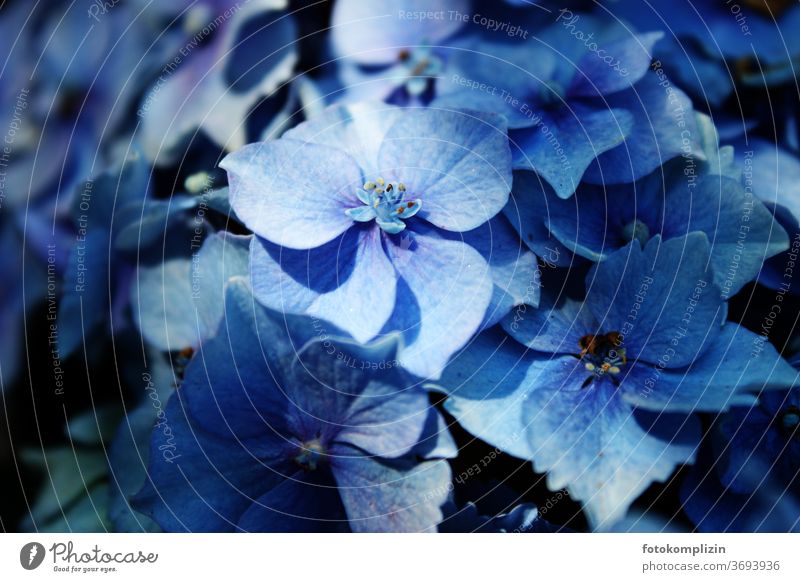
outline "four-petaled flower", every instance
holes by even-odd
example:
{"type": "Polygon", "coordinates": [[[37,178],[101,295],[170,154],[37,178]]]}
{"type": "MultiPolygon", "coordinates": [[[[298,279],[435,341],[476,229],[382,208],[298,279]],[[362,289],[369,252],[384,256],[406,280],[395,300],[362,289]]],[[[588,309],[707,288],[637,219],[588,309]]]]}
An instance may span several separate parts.
{"type": "Polygon", "coordinates": [[[249,145],[225,158],[220,166],[228,170],[232,205],[239,218],[257,235],[251,247],[251,277],[255,295],[263,305],[288,313],[308,314],[336,325],[361,343],[395,330],[404,334],[399,359],[408,370],[422,377],[437,377],[451,355],[468,341],[485,320],[501,318],[498,297],[521,295],[509,289],[516,279],[530,281],[536,268],[534,254],[523,252],[501,217],[492,220],[507,203],[511,184],[510,152],[503,119],[495,114],[431,109],[402,109],[380,104],[335,107],[289,131],[279,140],[249,145]]]}

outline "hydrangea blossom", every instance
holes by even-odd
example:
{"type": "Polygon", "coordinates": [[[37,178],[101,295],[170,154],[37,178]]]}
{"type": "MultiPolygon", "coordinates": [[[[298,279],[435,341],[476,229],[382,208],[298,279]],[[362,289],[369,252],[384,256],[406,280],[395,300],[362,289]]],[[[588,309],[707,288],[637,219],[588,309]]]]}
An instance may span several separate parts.
{"type": "Polygon", "coordinates": [[[515,168],[534,170],[551,185],[560,198],[570,197],[582,179],[601,184],[630,182],[649,173],[681,152],[683,130],[691,137],[694,124],[691,103],[679,89],[664,90],[654,71],[648,72],[652,46],[662,35],[657,32],[634,36],[624,28],[584,14],[575,14],[563,8],[556,13],[556,22],[526,42],[512,44],[471,39],[467,48],[452,54],[447,84],[441,81],[435,105],[468,107],[500,113],[507,117],[511,133],[515,168]],[[536,51],[537,59],[530,59],[531,51],[536,51]]]}
{"type": "Polygon", "coordinates": [[[226,316],[216,337],[208,341],[187,369],[185,380],[165,410],[174,454],[168,459],[160,453],[168,443],[164,431],[153,431],[148,482],[134,500],[134,505],[168,531],[433,531],[442,517],[441,507],[448,495],[451,470],[444,458],[455,455],[455,448],[425,391],[408,383],[401,370],[391,363],[396,355],[392,338],[366,348],[344,340],[299,342],[307,327],[257,306],[244,281],[231,281],[226,299],[226,316]],[[290,331],[297,325],[299,336],[290,331]]]}
{"type": "Polygon", "coordinates": [[[736,178],[714,171],[721,154],[713,147],[708,162],[690,157],[681,157],[634,183],[615,186],[580,184],[573,198],[562,200],[553,189],[528,171],[515,174],[513,204],[507,208],[507,214],[531,248],[539,252],[554,240],[577,255],[593,261],[602,261],[634,239],[643,244],[658,234],[664,239],[679,237],[693,231],[703,231],[710,241],[715,283],[727,300],[760,274],[764,261],[790,248],[787,233],[758,197],[757,191],[769,188],[769,184],[755,179],[750,170],[746,181],[739,179],[740,170],[754,167],[752,163],[738,167],[736,172],[725,169],[736,178]]]}
{"type": "Polygon", "coordinates": [[[342,0],[336,2],[332,13],[331,48],[338,58],[339,75],[346,92],[342,99],[346,101],[379,99],[398,104],[429,102],[435,93],[434,84],[445,67],[448,42],[467,25],[462,18],[444,17],[453,13],[470,14],[471,0],[413,0],[365,2],[358,0],[342,0]],[[442,18],[421,18],[421,14],[442,14],[442,18]]]}
{"type": "Polygon", "coordinates": [[[308,314],[334,324],[362,343],[393,330],[405,334],[399,358],[408,370],[425,378],[438,375],[449,357],[474,334],[485,320],[498,320],[512,304],[538,301],[538,289],[526,291],[536,269],[535,256],[523,248],[502,217],[492,221],[507,202],[511,185],[510,154],[502,117],[474,112],[427,109],[402,110],[388,105],[367,104],[335,108],[287,132],[281,139],[250,145],[226,157],[220,165],[228,171],[232,206],[240,220],[257,235],[251,247],[251,278],[255,296],[266,306],[289,313],[308,314]]]}
{"type": "Polygon", "coordinates": [[[615,13],[637,25],[658,21],[681,40],[681,47],[697,43],[700,47],[699,53],[719,61],[726,59],[732,61],[733,65],[729,70],[744,82],[759,86],[765,83],[774,84],[784,83],[794,77],[793,61],[800,53],[800,43],[793,32],[800,23],[800,8],[794,2],[759,0],[737,4],[735,9],[730,5],[712,0],[680,0],[670,3],[666,10],[659,5],[645,5],[635,0],[624,0],[613,3],[615,13]]]}
{"type": "Polygon", "coordinates": [[[587,299],[581,304],[567,299],[559,308],[521,311],[509,316],[503,325],[511,337],[494,330],[481,335],[453,359],[438,385],[450,395],[445,406],[469,432],[515,456],[532,460],[536,471],[548,472],[548,485],[553,491],[566,486],[572,497],[582,501],[593,528],[608,528],[624,517],[630,503],[654,481],[665,481],[677,465],[693,461],[700,437],[700,425],[692,413],[724,411],[734,405],[753,403],[752,391],[792,386],[796,373],[769,345],[754,354],[755,334],[725,320],[726,308],[709,268],[709,245],[704,233],[695,233],[663,242],[658,234],[643,247],[636,240],[593,268],[586,279],[587,299]]]}

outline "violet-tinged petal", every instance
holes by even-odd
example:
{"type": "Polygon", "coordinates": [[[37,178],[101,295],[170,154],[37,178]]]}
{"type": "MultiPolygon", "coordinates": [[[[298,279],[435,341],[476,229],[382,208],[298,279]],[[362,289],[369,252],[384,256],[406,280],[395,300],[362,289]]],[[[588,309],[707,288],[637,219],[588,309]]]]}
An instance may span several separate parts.
{"type": "Polygon", "coordinates": [[[443,460],[426,461],[415,464],[390,464],[383,461],[358,454],[358,450],[341,444],[337,449],[338,456],[333,460],[333,471],[353,532],[436,532],[436,527],[443,517],[441,507],[449,496],[451,473],[448,463],[443,460]]]}

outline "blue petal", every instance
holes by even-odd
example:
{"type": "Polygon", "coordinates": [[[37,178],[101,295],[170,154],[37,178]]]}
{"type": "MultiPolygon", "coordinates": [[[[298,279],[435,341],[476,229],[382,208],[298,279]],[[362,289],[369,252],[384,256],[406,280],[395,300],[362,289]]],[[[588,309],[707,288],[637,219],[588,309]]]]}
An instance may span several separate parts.
{"type": "Polygon", "coordinates": [[[586,389],[580,389],[586,374],[579,362],[569,357],[550,359],[502,346],[502,336],[484,334],[448,365],[442,384],[448,386],[447,408],[467,431],[508,453],[533,460],[536,471],[548,472],[548,487],[553,490],[567,486],[571,496],[584,502],[591,525],[597,528],[607,528],[623,517],[632,501],[653,482],[666,480],[677,465],[691,459],[699,438],[699,424],[690,418],[648,415],[635,411],[621,399],[610,382],[596,382],[586,389]]]}
{"type": "Polygon", "coordinates": [[[153,266],[140,266],[137,278],[131,289],[134,318],[143,336],[156,348],[167,351],[174,351],[189,347],[195,348],[205,339],[215,333],[223,314],[225,284],[231,277],[247,275],[249,237],[231,235],[223,232],[209,236],[191,258],[174,258],[153,266]]]}
{"type": "Polygon", "coordinates": [[[528,54],[518,46],[513,44],[487,42],[478,37],[468,37],[456,44],[448,54],[448,73],[437,80],[437,97],[432,104],[433,107],[445,109],[471,109],[503,115],[507,119],[509,128],[515,129],[537,125],[539,108],[537,96],[549,90],[547,84],[553,77],[556,68],[557,56],[546,43],[538,43],[536,59],[524,58],[528,54]]]}
{"type": "Polygon", "coordinates": [[[597,52],[589,52],[582,57],[578,64],[579,72],[574,78],[568,92],[573,95],[587,97],[606,95],[629,88],[644,76],[651,64],[651,56],[653,45],[665,35],[661,32],[654,32],[646,34],[635,35],[600,46],[597,52]],[[613,66],[607,63],[604,59],[612,59],[613,66]]]}
{"type": "Polygon", "coordinates": [[[527,246],[538,256],[551,265],[563,267],[571,266],[573,260],[572,253],[553,236],[546,226],[550,211],[549,206],[542,207],[542,203],[548,203],[543,191],[551,187],[542,182],[542,178],[533,172],[523,171],[516,171],[514,175],[514,187],[509,204],[504,208],[504,213],[527,246]]]}
{"type": "Polygon", "coordinates": [[[276,141],[251,144],[226,157],[219,165],[228,171],[232,206],[240,220],[258,235],[278,245],[296,249],[314,248],[330,241],[348,229],[354,223],[344,211],[362,205],[354,193],[363,183],[360,169],[352,158],[345,153],[325,146],[286,139],[276,141]]]}
{"type": "MultiPolygon", "coordinates": [[[[142,120],[140,136],[149,159],[160,165],[178,163],[187,140],[197,140],[200,130],[216,144],[230,151],[243,147],[246,139],[246,122],[249,114],[265,97],[274,94],[291,76],[297,60],[296,29],[293,19],[284,13],[272,10],[275,5],[265,7],[264,2],[249,2],[238,7],[227,20],[217,17],[214,36],[182,59],[178,57],[166,67],[158,81],[143,98],[137,111],[142,120]],[[167,69],[179,64],[177,69],[167,69]]],[[[197,42],[197,36],[188,42],[197,42]]]]}
{"type": "Polygon", "coordinates": [[[405,343],[399,358],[404,368],[421,377],[437,377],[452,354],[464,345],[480,326],[490,305],[494,286],[489,266],[477,250],[462,242],[438,238],[434,233],[413,232],[409,234],[407,239],[393,240],[386,246],[392,262],[405,284],[398,286],[397,307],[385,327],[386,331],[403,331],[405,343]]]}
{"type": "Polygon", "coordinates": [[[587,169],[598,156],[622,144],[633,128],[633,116],[623,109],[596,109],[575,103],[571,108],[564,107],[552,114],[542,116],[542,122],[535,127],[512,132],[511,139],[514,144],[514,169],[533,169],[552,185],[558,196],[565,199],[573,195],[587,169]]]}
{"type": "Polygon", "coordinates": [[[576,354],[580,352],[579,340],[586,335],[603,333],[588,305],[566,298],[558,308],[553,307],[551,300],[536,309],[516,310],[504,320],[503,327],[514,339],[526,346],[539,352],[558,354],[576,354]]]}
{"type": "Polygon", "coordinates": [[[249,441],[221,439],[194,426],[188,420],[178,391],[166,408],[164,423],[154,429],[148,470],[149,478],[144,487],[132,500],[132,506],[154,520],[167,532],[210,532],[235,531],[237,522],[254,500],[284,479],[282,472],[287,474],[291,467],[280,467],[278,460],[282,453],[274,444],[261,438],[249,441]]]}
{"type": "Polygon", "coordinates": [[[755,279],[765,260],[789,248],[788,235],[767,209],[735,180],[722,176],[709,176],[702,179],[687,193],[684,189],[674,188],[668,193],[665,211],[665,236],[679,236],[687,231],[700,230],[707,233],[711,247],[711,259],[714,270],[714,281],[725,299],[734,295],[747,283],[755,279]]]}
{"type": "Polygon", "coordinates": [[[665,481],[678,465],[692,460],[700,439],[700,423],[692,417],[672,417],[668,415],[646,418],[621,401],[611,383],[605,382],[583,391],[553,390],[532,390],[525,409],[526,417],[533,427],[529,433],[535,470],[548,472],[548,486],[554,490],[567,486],[572,497],[583,501],[585,510],[592,526],[599,529],[607,528],[624,517],[631,503],[654,481],[665,481]]]}
{"type": "Polygon", "coordinates": [[[271,439],[282,440],[289,429],[286,416],[289,405],[286,389],[287,374],[284,368],[293,361],[296,353],[305,343],[305,339],[293,336],[292,322],[284,316],[266,312],[257,304],[243,278],[235,278],[227,285],[225,297],[225,316],[216,334],[202,345],[187,367],[180,391],[193,419],[207,433],[230,439],[257,437],[267,441],[271,439]]]}
{"type": "Polygon", "coordinates": [[[629,360],[637,358],[652,364],[662,362],[665,367],[673,368],[686,366],[698,356],[708,337],[713,338],[719,333],[719,326],[725,318],[726,310],[718,289],[714,284],[710,265],[708,241],[704,233],[695,232],[683,237],[662,242],[659,235],[651,239],[642,251],[638,240],[609,256],[607,260],[594,266],[586,278],[588,306],[605,330],[621,332],[629,360]]]}
{"type": "Polygon", "coordinates": [[[528,172],[515,173],[515,190],[513,196],[518,205],[520,221],[526,220],[526,232],[533,247],[548,251],[543,256],[561,253],[560,248],[567,248],[567,258],[573,253],[593,261],[598,261],[630,242],[621,235],[624,225],[637,218],[646,224],[658,224],[657,212],[663,202],[656,200],[653,189],[626,186],[614,188],[581,184],[574,196],[563,200],[549,187],[539,182],[528,172]],[[529,223],[533,221],[539,222],[540,228],[529,223]]]}
{"type": "Polygon", "coordinates": [[[472,340],[466,348],[453,357],[439,380],[431,385],[436,389],[449,395],[444,407],[466,430],[499,448],[503,451],[519,458],[530,459],[533,452],[526,437],[529,427],[522,412],[522,408],[529,383],[528,374],[533,358],[508,336],[493,329],[482,333],[472,340]]]}
{"type": "Polygon", "coordinates": [[[242,515],[237,524],[239,529],[246,532],[349,532],[347,519],[338,490],[333,485],[333,480],[323,481],[317,478],[310,480],[306,477],[298,474],[280,484],[256,500],[252,504],[242,515]]]}
{"type": "Polygon", "coordinates": [[[306,251],[283,249],[256,237],[251,246],[251,277],[254,294],[264,306],[287,313],[307,314],[332,323],[362,342],[372,339],[381,330],[393,311],[396,299],[396,274],[382,246],[380,229],[372,224],[364,228],[352,229],[340,237],[320,247],[306,251]]]}
{"type": "Polygon", "coordinates": [[[500,321],[513,308],[524,304],[536,307],[539,303],[540,291],[540,274],[536,256],[525,247],[504,216],[499,215],[477,229],[463,233],[463,240],[479,252],[489,265],[494,285],[493,297],[484,322],[484,327],[489,327],[500,321]]]}
{"type": "Polygon", "coordinates": [[[698,332],[705,341],[696,348],[698,356],[692,364],[685,368],[660,370],[640,365],[635,366],[629,377],[624,378],[621,387],[624,400],[633,405],[652,410],[661,410],[679,412],[706,411],[713,412],[724,411],[732,406],[752,404],[755,400],[755,394],[763,390],[788,389],[798,381],[798,372],[782,358],[771,344],[764,342],[763,338],[734,323],[726,323],[719,332],[709,331],[698,332]]]}
{"type": "MultiPolygon", "coordinates": [[[[386,134],[392,126],[404,113],[400,108],[379,102],[363,102],[354,104],[333,106],[326,109],[311,119],[286,132],[284,138],[325,145],[345,152],[355,160],[368,180],[375,180],[378,176],[378,152],[386,134]]],[[[362,184],[358,184],[357,190],[361,189],[362,184]]]]}
{"type": "Polygon", "coordinates": [[[473,112],[414,109],[402,116],[387,133],[380,151],[379,160],[384,177],[405,183],[409,189],[409,196],[422,199],[421,216],[442,229],[461,232],[476,228],[500,212],[507,202],[511,186],[511,172],[510,155],[504,121],[498,116],[473,112]]]}
{"type": "Polygon", "coordinates": [[[316,339],[301,350],[287,382],[286,393],[291,401],[294,431],[296,435],[308,431],[329,435],[335,445],[354,446],[365,452],[385,458],[394,458],[406,455],[423,444],[429,448],[436,443],[423,440],[437,440],[437,435],[431,434],[432,417],[439,414],[429,404],[427,393],[419,388],[411,386],[405,375],[400,372],[397,361],[398,337],[390,336],[380,342],[366,347],[347,340],[333,337],[329,340],[316,339]]]}
{"type": "Polygon", "coordinates": [[[683,510],[696,525],[698,530],[703,533],[720,532],[741,532],[745,533],[762,532],[800,532],[800,502],[791,491],[765,477],[764,473],[747,475],[755,483],[759,483],[753,494],[743,495],[725,488],[717,477],[711,447],[703,447],[699,463],[689,471],[682,483],[680,493],[683,510]]]}
{"type": "Polygon", "coordinates": [[[443,515],[441,509],[450,492],[451,473],[448,463],[442,460],[427,461],[417,464],[388,464],[359,454],[358,450],[348,447],[339,447],[339,456],[333,460],[333,470],[352,530],[356,532],[434,532],[443,515]]]}
{"type": "Polygon", "coordinates": [[[650,173],[670,159],[674,158],[686,151],[691,152],[701,150],[692,139],[697,133],[691,101],[681,90],[671,86],[668,92],[660,85],[655,73],[648,72],[634,88],[608,97],[606,107],[627,110],[634,118],[632,133],[626,137],[624,144],[600,155],[584,174],[584,180],[597,184],[611,184],[632,182],[650,173]]]}

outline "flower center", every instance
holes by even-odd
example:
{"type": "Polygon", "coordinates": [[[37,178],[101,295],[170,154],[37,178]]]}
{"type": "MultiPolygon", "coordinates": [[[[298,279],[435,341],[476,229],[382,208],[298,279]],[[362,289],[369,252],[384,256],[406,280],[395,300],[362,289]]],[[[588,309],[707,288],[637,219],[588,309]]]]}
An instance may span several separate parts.
{"type": "Polygon", "coordinates": [[[620,332],[611,332],[601,335],[588,334],[582,337],[578,342],[581,352],[577,357],[584,362],[585,369],[592,374],[584,383],[583,387],[587,386],[596,378],[609,377],[617,386],[619,381],[615,378],[621,372],[622,368],[627,362],[625,350],[622,346],[622,338],[620,332]]]}
{"type": "Polygon", "coordinates": [[[349,209],[344,212],[356,222],[368,222],[374,219],[382,230],[390,234],[397,234],[407,227],[404,221],[418,213],[421,206],[421,199],[405,200],[406,186],[402,183],[388,183],[382,178],[378,178],[374,181],[366,182],[361,189],[355,193],[364,206],[349,209]]]}
{"type": "Polygon", "coordinates": [[[397,84],[404,86],[409,95],[417,97],[423,94],[427,88],[431,80],[439,75],[443,68],[443,61],[433,53],[429,47],[420,47],[401,51],[399,55],[400,65],[398,72],[397,84]]]}
{"type": "Polygon", "coordinates": [[[622,235],[625,240],[628,241],[638,240],[643,247],[646,244],[650,238],[650,231],[647,225],[643,222],[637,219],[635,219],[623,227],[622,235]]]}
{"type": "Polygon", "coordinates": [[[779,424],[780,428],[788,438],[800,437],[800,408],[794,406],[790,406],[779,412],[779,424]]]}
{"type": "Polygon", "coordinates": [[[294,459],[295,463],[301,467],[305,471],[312,471],[316,470],[319,463],[325,454],[325,449],[318,438],[301,444],[299,453],[294,459]]]}

